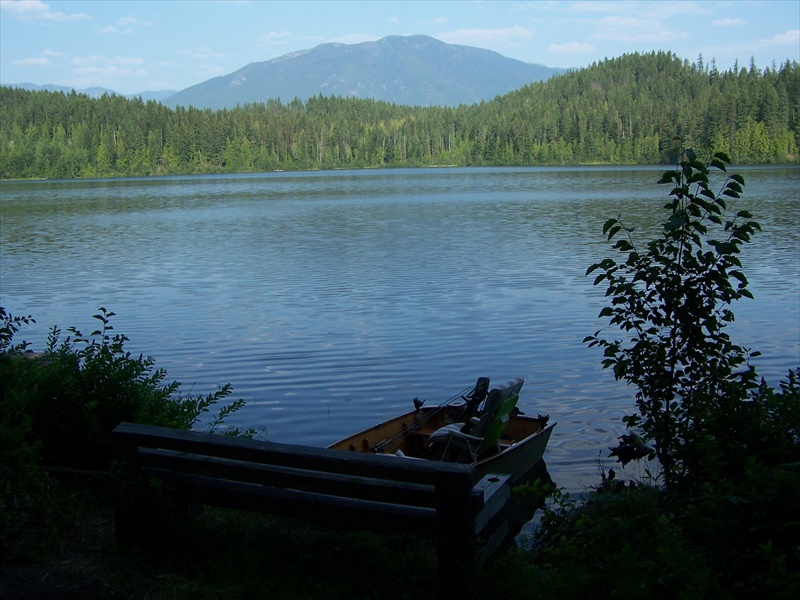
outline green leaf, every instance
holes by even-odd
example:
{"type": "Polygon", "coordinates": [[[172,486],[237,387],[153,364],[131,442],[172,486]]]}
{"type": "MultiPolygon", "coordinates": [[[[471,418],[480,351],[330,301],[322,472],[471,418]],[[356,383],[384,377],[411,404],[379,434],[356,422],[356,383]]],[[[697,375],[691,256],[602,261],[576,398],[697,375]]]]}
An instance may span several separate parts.
{"type": "Polygon", "coordinates": [[[622,252],[629,252],[634,249],[628,240],[620,239],[616,243],[613,247],[622,252]]]}
{"type": "Polygon", "coordinates": [[[673,170],[668,170],[670,171],[665,171],[657,183],[660,184],[664,184],[672,182],[679,182],[680,178],[680,172],[673,170]]]}
{"type": "Polygon", "coordinates": [[[713,159],[729,164],[731,163],[731,160],[728,154],[724,152],[720,151],[721,152],[718,152],[713,155],[713,159]]]}
{"type": "Polygon", "coordinates": [[[607,306],[603,307],[598,316],[600,318],[606,317],[613,316],[614,313],[612,308],[607,306]]]}
{"type": "Polygon", "coordinates": [[[745,275],[741,272],[736,270],[733,270],[729,272],[730,276],[738,280],[741,284],[746,285],[749,283],[745,275]]]}
{"type": "Polygon", "coordinates": [[[618,225],[615,225],[610,228],[607,235],[607,239],[610,241],[622,228],[618,225]]]}
{"type": "Polygon", "coordinates": [[[710,162],[710,166],[722,171],[726,171],[726,168],[725,163],[720,160],[716,158],[715,158],[710,162]]]}

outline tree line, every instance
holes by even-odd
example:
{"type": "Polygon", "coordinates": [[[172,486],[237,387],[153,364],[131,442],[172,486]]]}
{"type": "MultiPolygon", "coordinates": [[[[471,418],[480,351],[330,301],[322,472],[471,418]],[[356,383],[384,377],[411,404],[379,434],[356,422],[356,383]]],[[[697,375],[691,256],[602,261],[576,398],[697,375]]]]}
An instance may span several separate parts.
{"type": "Polygon", "coordinates": [[[800,143],[800,77],[796,60],[761,70],[751,61],[748,68],[737,66],[723,72],[700,57],[694,64],[667,51],[610,58],[479,104],[454,107],[411,107],[373,100],[321,96],[284,102],[279,99],[222,110],[176,107],[113,95],[91,98],[83,94],[0,88],[0,179],[92,177],[314,169],[435,166],[625,164],[661,164],[674,162],[672,137],[678,136],[702,156],[725,151],[737,164],[797,162],[800,143]]]}

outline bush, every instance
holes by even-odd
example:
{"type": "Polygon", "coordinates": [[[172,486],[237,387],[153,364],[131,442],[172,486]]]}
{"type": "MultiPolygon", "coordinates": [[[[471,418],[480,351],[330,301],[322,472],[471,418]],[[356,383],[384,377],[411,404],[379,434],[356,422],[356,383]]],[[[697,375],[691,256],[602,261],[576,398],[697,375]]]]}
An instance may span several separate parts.
{"type": "Polygon", "coordinates": [[[641,247],[634,242],[633,231],[619,218],[608,220],[603,229],[609,240],[622,233],[612,247],[623,255],[623,260],[606,259],[589,267],[587,274],[597,271],[595,285],[605,284],[610,304],[599,313],[620,330],[621,337],[609,339],[597,332],[583,341],[603,349],[603,366],[635,387],[637,412],[623,418],[629,430],[610,452],[624,465],[634,459],[657,459],[659,469],[644,486],[615,480],[613,471],[581,502],[562,501],[546,512],[530,570],[533,578],[568,596],[725,598],[755,595],[778,598],[795,598],[800,591],[800,521],[800,367],[790,371],[777,390],[760,381],[749,359],[757,354],[733,343],[724,328],[734,320],[732,302],[751,297],[738,254],[760,227],[745,210],[724,218],[727,200],[740,198],[745,183],[741,175],[726,176],[717,194],[710,188],[710,169],[726,172],[727,156],[717,153],[707,166],[689,151],[675,170],[666,172],[659,183],[672,184],[662,236],[641,247]]]}
{"type": "MultiPolygon", "coordinates": [[[[110,320],[115,314],[103,308],[94,316],[102,326],[87,336],[73,328],[68,329],[69,336],[62,340],[62,332],[55,327],[51,329],[45,351],[37,354],[29,352],[29,343],[13,340],[21,327],[35,321],[30,317],[15,317],[0,306],[0,467],[0,515],[3,524],[9,527],[25,523],[35,504],[34,498],[46,488],[47,478],[42,466],[106,471],[111,461],[111,431],[122,421],[126,421],[188,429],[199,425],[201,417],[231,393],[231,386],[226,384],[207,396],[182,396],[177,382],[166,382],[167,371],[156,368],[153,357],[133,356],[124,348],[127,337],[114,333],[110,320]]],[[[209,430],[214,430],[226,416],[244,405],[244,400],[237,400],[222,407],[208,425],[209,430]]],[[[244,432],[234,429],[233,433],[252,435],[252,431],[244,432]]]]}
{"type": "Polygon", "coordinates": [[[630,431],[611,452],[624,464],[637,458],[657,458],[665,485],[690,487],[699,481],[740,479],[747,460],[755,455],[761,459],[786,460],[779,453],[797,447],[797,374],[791,372],[783,394],[775,394],[759,379],[749,359],[758,354],[733,343],[724,328],[735,319],[730,305],[741,298],[752,298],[739,258],[742,247],[760,227],[744,209],[726,218],[727,200],[739,198],[746,182],[739,174],[727,175],[716,194],[710,187],[710,172],[713,168],[725,174],[728,157],[720,152],[706,165],[688,150],[684,160],[673,170],[666,172],[659,183],[672,185],[662,236],[639,248],[632,234],[621,218],[607,220],[604,229],[609,241],[620,233],[625,234],[612,245],[625,259],[618,262],[610,257],[589,267],[587,274],[600,271],[593,284],[605,283],[610,303],[599,314],[621,330],[622,338],[609,339],[597,332],[583,341],[604,349],[603,367],[612,368],[615,377],[635,386],[637,412],[623,418],[630,431]]]}

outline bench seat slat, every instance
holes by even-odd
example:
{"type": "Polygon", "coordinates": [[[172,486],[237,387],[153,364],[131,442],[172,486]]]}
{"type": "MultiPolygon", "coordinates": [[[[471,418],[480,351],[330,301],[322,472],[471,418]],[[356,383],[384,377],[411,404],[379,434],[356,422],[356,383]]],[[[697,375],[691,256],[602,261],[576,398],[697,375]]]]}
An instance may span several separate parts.
{"type": "Polygon", "coordinates": [[[221,479],[288,488],[293,487],[311,492],[352,497],[367,500],[431,507],[435,506],[435,486],[390,480],[338,474],[220,458],[169,450],[142,448],[139,452],[142,467],[183,472],[221,479]]]}
{"type": "Polygon", "coordinates": [[[198,503],[287,516],[293,518],[306,518],[316,521],[353,526],[358,528],[390,532],[405,532],[417,535],[430,535],[435,523],[435,509],[333,496],[298,490],[278,488],[235,481],[221,480],[200,475],[146,468],[143,473],[176,485],[179,489],[179,495],[198,503]]]}

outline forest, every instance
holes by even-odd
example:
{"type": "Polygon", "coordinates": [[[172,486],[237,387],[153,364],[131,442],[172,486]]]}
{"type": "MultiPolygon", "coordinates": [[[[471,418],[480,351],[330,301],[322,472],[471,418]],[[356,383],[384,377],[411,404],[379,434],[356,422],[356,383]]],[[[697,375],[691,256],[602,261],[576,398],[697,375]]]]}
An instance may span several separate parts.
{"type": "Polygon", "coordinates": [[[761,69],[751,60],[749,66],[719,71],[714,60],[690,62],[668,52],[628,54],[560,75],[479,104],[454,107],[410,107],[366,99],[316,96],[305,101],[278,99],[217,111],[180,107],[173,109],[156,102],[111,95],[93,98],[78,93],[42,92],[0,87],[0,179],[65,178],[381,167],[578,165],[587,164],[663,164],[672,162],[675,135],[701,156],[723,151],[737,164],[797,163],[800,144],[800,75],[796,60],[761,69]]]}

